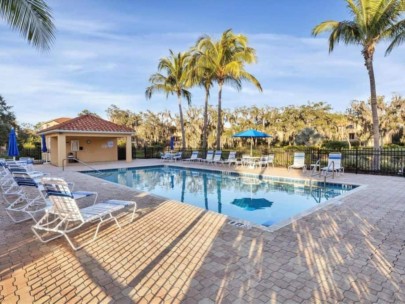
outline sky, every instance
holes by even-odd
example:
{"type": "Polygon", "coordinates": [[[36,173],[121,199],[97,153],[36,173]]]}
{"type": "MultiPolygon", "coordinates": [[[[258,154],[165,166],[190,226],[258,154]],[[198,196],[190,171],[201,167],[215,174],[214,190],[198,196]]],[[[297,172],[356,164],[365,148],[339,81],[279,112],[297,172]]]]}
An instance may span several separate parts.
{"type": "MultiPolygon", "coordinates": [[[[168,55],[171,48],[174,52],[187,51],[200,36],[207,34],[217,39],[225,29],[233,28],[233,32],[247,34],[250,46],[256,49],[258,60],[256,64],[247,66],[247,70],[256,76],[264,87],[262,93],[249,84],[244,84],[242,91],[238,92],[227,86],[223,93],[223,108],[253,105],[279,107],[322,101],[331,104],[334,110],[343,112],[353,100],[366,100],[369,95],[369,82],[359,46],[338,45],[332,54],[328,53],[327,34],[316,38],[311,36],[312,27],[323,21],[351,19],[343,0],[261,0],[241,1],[237,0],[137,1],[80,0],[62,1],[53,0],[47,2],[51,8],[57,30],[55,42],[49,52],[42,52],[32,47],[0,18],[0,94],[13,109],[19,122],[34,123],[50,120],[57,117],[74,117],[85,108],[106,118],[105,110],[112,104],[137,112],[149,109],[156,112],[166,109],[177,111],[177,98],[157,94],[147,101],[144,94],[150,75],[156,72],[159,59],[168,55]]],[[[384,56],[386,44],[382,43],[377,48],[375,59],[375,70],[378,94],[390,98],[394,93],[405,95],[405,45],[395,49],[388,57],[384,56]]],[[[204,91],[196,87],[192,92],[192,105],[203,106],[204,91]]],[[[210,103],[216,106],[217,88],[213,88],[210,103]]]]}

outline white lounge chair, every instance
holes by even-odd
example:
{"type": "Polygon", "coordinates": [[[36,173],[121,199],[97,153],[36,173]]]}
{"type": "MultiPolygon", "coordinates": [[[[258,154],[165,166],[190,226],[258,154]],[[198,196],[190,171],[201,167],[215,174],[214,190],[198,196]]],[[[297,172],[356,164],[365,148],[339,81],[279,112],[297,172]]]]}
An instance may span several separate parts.
{"type": "Polygon", "coordinates": [[[176,161],[177,161],[182,159],[182,154],[184,153],[180,152],[176,152],[178,153],[173,154],[171,160],[176,161]]]}
{"type": "Polygon", "coordinates": [[[230,166],[232,164],[237,164],[236,153],[236,151],[231,151],[230,153],[229,151],[228,159],[220,161],[218,163],[223,165],[228,164],[230,166]]]}
{"type": "Polygon", "coordinates": [[[303,152],[295,152],[294,155],[294,160],[292,165],[288,166],[288,170],[292,169],[290,168],[297,169],[303,169],[304,173],[306,171],[305,158],[305,153],[303,152]]]}
{"type": "Polygon", "coordinates": [[[33,168],[33,159],[30,157],[20,157],[19,160],[19,162],[25,164],[23,165],[27,167],[27,169],[31,171],[33,168]]]}
{"type": "Polygon", "coordinates": [[[198,153],[200,152],[196,151],[193,151],[190,157],[190,158],[183,159],[183,161],[195,161],[200,160],[202,159],[198,158],[198,153]]]}
{"type": "Polygon", "coordinates": [[[214,155],[214,151],[213,150],[209,150],[207,153],[206,157],[205,159],[201,159],[201,162],[208,162],[212,161],[214,155]]]}
{"type": "Polygon", "coordinates": [[[220,150],[216,150],[218,151],[215,151],[214,155],[212,159],[213,160],[206,162],[209,164],[214,164],[221,161],[222,151],[220,150]]]}
{"type": "MultiPolygon", "coordinates": [[[[108,200],[100,203],[96,203],[88,207],[81,209],[78,206],[76,201],[68,192],[62,193],[52,192],[48,192],[52,207],[31,229],[41,242],[45,243],[62,236],[64,236],[73,249],[77,250],[96,239],[101,224],[112,219],[120,229],[121,227],[114,213],[128,207],[133,207],[131,219],[131,223],[134,218],[136,210],[136,202],[132,201],[114,200],[108,200]],[[77,230],[86,224],[95,221],[99,221],[95,232],[93,238],[79,246],[74,245],[68,234],[77,230]],[[45,235],[41,235],[41,233],[47,234],[54,233],[51,237],[46,238],[45,235]]],[[[50,183],[50,181],[43,180],[43,183],[50,183]]]]}
{"type": "Polygon", "coordinates": [[[172,153],[168,152],[163,153],[161,152],[160,154],[162,162],[163,161],[168,161],[172,159],[173,155],[172,153]]]}
{"type": "Polygon", "coordinates": [[[320,171],[320,175],[323,175],[327,176],[330,172],[333,176],[335,172],[339,175],[344,173],[344,169],[341,164],[342,158],[342,154],[340,153],[330,153],[328,159],[328,164],[326,167],[322,167],[320,171]]]}
{"type": "Polygon", "coordinates": [[[51,207],[51,204],[45,194],[45,190],[48,193],[53,192],[66,194],[66,193],[76,199],[86,198],[84,197],[94,196],[93,204],[97,200],[98,192],[82,191],[70,192],[73,188],[74,184],[70,184],[59,178],[46,178],[46,180],[52,181],[53,184],[58,183],[62,185],[57,188],[53,185],[51,189],[47,184],[43,185],[26,175],[17,173],[19,174],[12,174],[19,191],[9,194],[4,194],[3,196],[8,204],[5,210],[8,215],[13,222],[18,223],[32,219],[36,222],[39,216],[35,217],[38,213],[42,213],[47,209],[51,207]],[[12,200],[8,199],[12,196],[12,200]]]}

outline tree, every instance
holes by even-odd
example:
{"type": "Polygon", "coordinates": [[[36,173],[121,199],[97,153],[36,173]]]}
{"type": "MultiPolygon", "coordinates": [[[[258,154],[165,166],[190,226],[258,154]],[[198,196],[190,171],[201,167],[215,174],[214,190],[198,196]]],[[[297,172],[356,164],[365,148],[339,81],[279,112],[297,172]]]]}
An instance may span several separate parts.
{"type": "Polygon", "coordinates": [[[83,110],[77,114],[77,116],[90,115],[88,114],[99,117],[99,115],[94,112],[89,111],[91,110],[85,109],[83,110]]]}
{"type": "Polygon", "coordinates": [[[204,59],[205,56],[209,56],[209,54],[205,54],[204,51],[199,49],[198,42],[197,45],[192,48],[192,59],[190,63],[189,76],[189,80],[192,85],[196,84],[204,88],[205,92],[204,112],[203,115],[204,119],[203,126],[203,135],[202,148],[207,150],[208,146],[207,140],[208,128],[208,110],[210,93],[210,89],[212,88],[215,77],[215,71],[213,65],[207,63],[204,59]]]}
{"type": "Polygon", "coordinates": [[[345,21],[326,21],[319,24],[313,29],[312,34],[316,36],[323,32],[331,32],[329,39],[329,52],[332,52],[336,44],[342,41],[346,44],[354,44],[362,46],[362,53],[369,76],[370,86],[374,149],[380,148],[380,138],[379,121],[377,105],[376,83],[374,74],[373,59],[376,45],[383,40],[389,40],[390,44],[386,51],[386,56],[397,46],[405,41],[405,19],[400,20],[403,15],[405,4],[404,0],[364,0],[360,1],[350,0],[346,0],[349,11],[354,16],[353,20],[345,21]]]}
{"type": "Polygon", "coordinates": [[[201,37],[197,42],[196,47],[201,52],[201,65],[208,67],[214,71],[215,79],[218,85],[218,113],[217,128],[216,149],[221,149],[222,119],[222,91],[224,84],[228,84],[240,90],[242,86],[242,81],[246,81],[250,82],[262,92],[262,87],[256,78],[245,70],[245,65],[257,62],[256,54],[254,49],[248,46],[248,41],[247,37],[241,34],[234,34],[230,28],[222,34],[220,40],[214,41],[208,36],[201,37]]]}
{"type": "Polygon", "coordinates": [[[313,146],[317,145],[320,141],[322,137],[319,133],[318,133],[312,128],[304,128],[296,135],[295,139],[295,143],[298,145],[313,146]]]}
{"type": "Polygon", "coordinates": [[[12,29],[19,31],[22,36],[31,44],[41,50],[48,50],[54,39],[54,32],[55,28],[53,22],[50,9],[47,5],[44,0],[0,0],[0,16],[8,22],[12,29]]]}
{"type": "Polygon", "coordinates": [[[167,99],[169,95],[176,95],[178,100],[182,138],[182,148],[186,149],[186,139],[182,106],[182,98],[185,98],[190,105],[191,101],[191,93],[186,89],[189,87],[188,76],[188,62],[190,57],[189,53],[182,53],[174,54],[172,50],[170,50],[170,56],[160,59],[158,66],[158,71],[164,71],[166,75],[159,73],[155,73],[150,77],[149,81],[152,85],[147,88],[145,94],[147,99],[151,99],[152,95],[156,92],[165,92],[167,99]]]}
{"type": "Polygon", "coordinates": [[[13,106],[8,106],[4,98],[0,95],[0,147],[6,145],[8,141],[8,135],[11,129],[16,127],[16,119],[15,114],[11,111],[12,107],[13,106]]]}

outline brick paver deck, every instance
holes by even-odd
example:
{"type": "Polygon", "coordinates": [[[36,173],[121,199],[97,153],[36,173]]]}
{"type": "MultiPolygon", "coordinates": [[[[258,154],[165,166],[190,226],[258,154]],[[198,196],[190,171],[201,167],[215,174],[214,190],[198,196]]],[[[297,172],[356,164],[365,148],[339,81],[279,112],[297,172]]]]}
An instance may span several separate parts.
{"type": "MultiPolygon", "coordinates": [[[[72,251],[65,240],[60,239],[44,244],[35,239],[30,229],[32,222],[13,224],[4,212],[4,204],[0,204],[0,303],[58,302],[75,303],[244,303],[346,303],[354,302],[375,303],[405,303],[405,178],[345,174],[336,180],[364,184],[368,186],[341,199],[342,203],[328,206],[273,232],[255,228],[239,228],[229,224],[225,216],[173,201],[161,199],[75,172],[75,166],[64,172],[57,168],[42,166],[37,168],[76,182],[76,188],[99,191],[101,198],[135,199],[139,204],[138,219],[120,229],[113,225],[106,225],[95,242],[76,252],[72,251]]],[[[280,175],[292,175],[284,170],[268,169],[264,173],[280,175]]],[[[91,231],[92,226],[82,230],[78,237],[85,238],[91,231]]],[[[127,166],[125,163],[98,165],[102,167],[127,166]]],[[[145,164],[139,160],[130,165],[145,164]]]]}

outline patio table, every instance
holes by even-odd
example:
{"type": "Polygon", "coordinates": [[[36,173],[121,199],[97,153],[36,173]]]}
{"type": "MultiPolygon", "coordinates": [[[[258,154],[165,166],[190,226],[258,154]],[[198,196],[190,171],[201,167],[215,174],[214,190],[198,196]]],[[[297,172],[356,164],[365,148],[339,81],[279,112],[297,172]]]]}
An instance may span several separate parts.
{"type": "Polygon", "coordinates": [[[248,156],[243,156],[241,160],[241,161],[243,165],[248,165],[254,169],[257,163],[260,159],[262,157],[248,156]]]}

